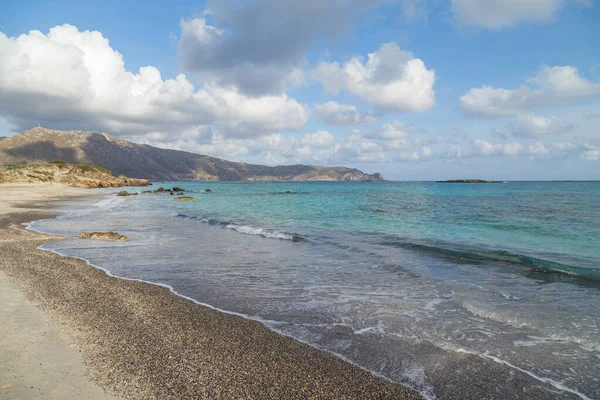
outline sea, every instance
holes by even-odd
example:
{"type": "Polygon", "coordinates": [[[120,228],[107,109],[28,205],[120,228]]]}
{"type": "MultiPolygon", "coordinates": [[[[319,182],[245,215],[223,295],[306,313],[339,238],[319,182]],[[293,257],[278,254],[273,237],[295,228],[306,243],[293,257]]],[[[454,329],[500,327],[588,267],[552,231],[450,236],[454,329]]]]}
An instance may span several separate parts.
{"type": "Polygon", "coordinates": [[[428,399],[468,398],[600,399],[600,182],[513,182],[487,184],[384,182],[156,182],[151,188],[180,186],[194,201],[178,201],[168,193],[118,197],[115,189],[99,189],[100,197],[70,200],[56,205],[64,213],[57,218],[29,223],[29,229],[68,236],[67,240],[46,243],[42,249],[80,258],[114,276],[165,285],[176,293],[204,305],[263,323],[267,328],[328,352],[384,378],[415,389],[428,399]],[[126,242],[77,239],[82,231],[114,231],[132,238],[126,242]]]}

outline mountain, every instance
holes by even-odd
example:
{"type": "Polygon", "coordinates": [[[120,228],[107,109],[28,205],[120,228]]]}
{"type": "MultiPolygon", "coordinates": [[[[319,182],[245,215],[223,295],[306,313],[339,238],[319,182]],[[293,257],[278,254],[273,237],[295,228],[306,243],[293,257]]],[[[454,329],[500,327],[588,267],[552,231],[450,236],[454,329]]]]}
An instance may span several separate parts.
{"type": "Polygon", "coordinates": [[[91,164],[109,169],[114,173],[132,177],[159,180],[224,180],[231,181],[254,180],[297,180],[332,181],[345,180],[368,181],[385,179],[380,173],[366,174],[359,170],[343,167],[332,167],[305,165],[277,166],[273,167],[228,161],[213,157],[175,150],[163,149],[147,145],[138,144],[112,137],[105,133],[97,133],[82,131],[60,131],[43,128],[34,128],[7,138],[0,138],[0,159],[4,158],[4,165],[22,165],[61,160],[74,164],[91,164]]]}

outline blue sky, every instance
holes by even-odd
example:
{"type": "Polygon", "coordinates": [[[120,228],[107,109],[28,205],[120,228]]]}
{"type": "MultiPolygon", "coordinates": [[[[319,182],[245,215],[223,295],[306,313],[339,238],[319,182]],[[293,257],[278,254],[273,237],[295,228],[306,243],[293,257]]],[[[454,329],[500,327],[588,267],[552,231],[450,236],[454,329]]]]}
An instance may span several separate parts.
{"type": "Polygon", "coordinates": [[[283,0],[197,2],[193,1],[150,2],[105,1],[101,2],[0,0],[0,135],[10,135],[41,123],[48,128],[94,130],[142,143],[203,153],[238,161],[273,164],[303,163],[354,166],[369,172],[382,172],[387,179],[410,180],[477,177],[493,179],[599,179],[600,137],[600,7],[592,0],[308,0],[302,3],[283,0]]]}

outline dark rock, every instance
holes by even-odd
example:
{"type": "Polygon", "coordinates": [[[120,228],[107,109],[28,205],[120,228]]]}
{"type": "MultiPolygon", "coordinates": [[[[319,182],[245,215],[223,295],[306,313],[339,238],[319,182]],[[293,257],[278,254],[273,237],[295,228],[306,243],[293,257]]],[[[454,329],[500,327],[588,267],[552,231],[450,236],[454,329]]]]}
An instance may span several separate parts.
{"type": "Polygon", "coordinates": [[[170,195],[173,196],[175,194],[172,192],[170,192],[170,195]]]}
{"type": "Polygon", "coordinates": [[[185,190],[179,187],[175,186],[172,190],[176,192],[184,192],[185,190]]]}
{"type": "Polygon", "coordinates": [[[118,191],[117,196],[131,196],[132,194],[124,190],[119,192],[118,191]]]}
{"type": "Polygon", "coordinates": [[[501,183],[500,181],[496,181],[477,179],[455,179],[457,180],[452,180],[438,181],[438,183],[501,183]]]}
{"type": "Polygon", "coordinates": [[[212,191],[210,189],[206,189],[205,192],[209,193],[212,191]]]}
{"type": "Polygon", "coordinates": [[[164,186],[163,188],[162,186],[158,188],[155,192],[160,193],[165,191],[164,186]]]}

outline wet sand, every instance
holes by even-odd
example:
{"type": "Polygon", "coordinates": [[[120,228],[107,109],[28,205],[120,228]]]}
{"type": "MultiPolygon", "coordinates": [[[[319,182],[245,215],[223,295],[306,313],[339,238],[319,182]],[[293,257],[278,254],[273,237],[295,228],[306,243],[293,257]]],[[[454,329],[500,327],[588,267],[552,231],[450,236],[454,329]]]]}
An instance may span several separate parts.
{"type": "MultiPolygon", "coordinates": [[[[91,388],[97,382],[105,390],[122,398],[149,399],[215,399],[228,398],[277,399],[420,399],[417,393],[374,376],[334,356],[272,332],[259,323],[213,310],[177,296],[165,288],[141,282],[112,278],[82,261],[35,249],[48,240],[61,240],[57,237],[24,230],[19,223],[50,216],[36,211],[0,215],[0,285],[10,284],[15,297],[22,293],[68,335],[65,343],[67,348],[81,349],[87,372],[87,386],[91,388]]],[[[28,329],[15,319],[12,329],[28,329]]],[[[13,390],[14,386],[0,390],[0,398],[13,390]]],[[[5,336],[6,327],[0,325],[0,339],[5,336]]],[[[0,204],[4,192],[0,185],[0,204]]]]}

